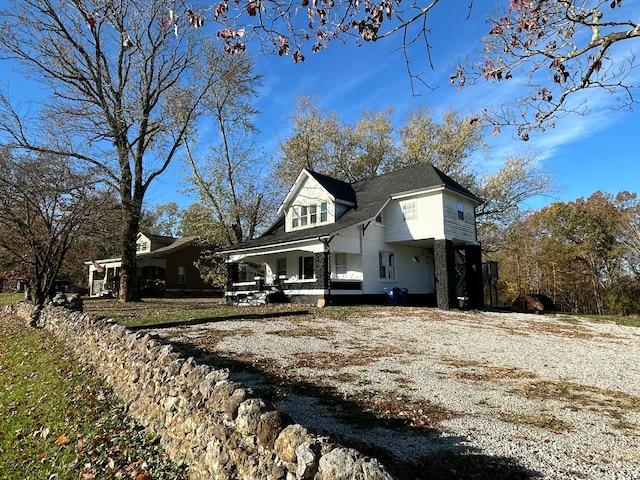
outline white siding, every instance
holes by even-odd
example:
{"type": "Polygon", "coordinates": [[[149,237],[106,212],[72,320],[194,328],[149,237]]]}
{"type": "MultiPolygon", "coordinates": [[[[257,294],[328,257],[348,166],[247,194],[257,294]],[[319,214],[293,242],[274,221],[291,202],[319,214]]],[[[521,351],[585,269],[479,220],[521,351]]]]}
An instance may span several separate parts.
{"type": "Polygon", "coordinates": [[[438,239],[444,238],[442,192],[436,192],[419,196],[395,200],[391,200],[385,208],[383,214],[385,230],[385,241],[392,242],[433,238],[438,239]],[[404,202],[415,202],[415,218],[405,220],[402,209],[404,202]]]}
{"type": "Polygon", "coordinates": [[[370,232],[370,230],[382,230],[382,228],[370,226],[367,230],[363,244],[362,266],[363,270],[363,294],[378,294],[383,293],[385,287],[394,287],[407,288],[410,294],[420,294],[433,293],[435,289],[435,283],[433,254],[432,250],[428,249],[389,244],[384,242],[382,232],[370,232]],[[379,252],[389,252],[394,254],[395,266],[395,279],[379,279],[379,252]],[[417,257],[415,262],[413,257],[417,257]]]}
{"type": "Polygon", "coordinates": [[[339,252],[361,254],[361,228],[357,226],[341,232],[331,240],[330,246],[331,252],[339,252]]]}
{"type": "Polygon", "coordinates": [[[286,220],[285,231],[292,231],[291,223],[293,214],[293,207],[317,205],[318,224],[295,228],[309,228],[323,224],[334,223],[336,214],[336,209],[335,204],[325,189],[312,177],[308,177],[292,202],[286,213],[286,220]],[[327,221],[320,223],[320,202],[327,202],[327,221]]]}
{"type": "Polygon", "coordinates": [[[444,228],[446,239],[451,239],[462,240],[473,243],[477,241],[476,237],[474,205],[468,200],[448,194],[444,194],[444,228]],[[458,219],[458,213],[457,202],[462,202],[464,213],[464,220],[458,219]]]}

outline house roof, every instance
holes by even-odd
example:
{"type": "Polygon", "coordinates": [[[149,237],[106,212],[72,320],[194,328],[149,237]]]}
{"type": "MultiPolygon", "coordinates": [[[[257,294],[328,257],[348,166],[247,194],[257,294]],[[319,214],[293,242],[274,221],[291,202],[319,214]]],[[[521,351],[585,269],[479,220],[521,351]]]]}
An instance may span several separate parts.
{"type": "Polygon", "coordinates": [[[432,189],[444,188],[458,193],[480,204],[481,200],[467,189],[430,164],[421,164],[368,179],[349,184],[315,172],[307,171],[329,191],[334,191],[341,193],[336,198],[350,194],[349,189],[353,192],[354,207],[350,208],[338,219],[333,223],[315,227],[285,232],[285,219],[283,213],[269,229],[258,238],[239,243],[222,251],[227,253],[278,244],[294,243],[300,241],[330,236],[346,228],[367,222],[375,218],[391,197],[406,194],[415,193],[432,189]]]}
{"type": "MultiPolygon", "coordinates": [[[[146,259],[166,256],[171,253],[179,250],[195,242],[199,238],[195,236],[180,238],[166,237],[155,235],[143,234],[150,239],[171,241],[171,243],[151,251],[143,252],[138,252],[136,256],[137,259],[146,259]]],[[[121,257],[114,257],[116,258],[85,261],[84,264],[89,265],[96,263],[112,263],[121,261],[121,257]]]]}
{"type": "Polygon", "coordinates": [[[154,243],[159,243],[163,244],[168,245],[176,241],[177,239],[173,237],[146,233],[147,232],[139,232],[137,237],[144,236],[154,243]]]}
{"type": "MultiPolygon", "coordinates": [[[[137,256],[137,258],[148,258],[159,257],[167,255],[171,253],[187,246],[196,241],[198,237],[193,236],[187,237],[175,239],[170,244],[154,250],[146,252],[140,252],[137,256]]],[[[170,238],[169,236],[164,238],[170,238]]]]}
{"type": "Polygon", "coordinates": [[[336,200],[355,205],[356,203],[356,195],[352,185],[348,183],[311,170],[306,170],[329,194],[333,196],[336,200]]]}

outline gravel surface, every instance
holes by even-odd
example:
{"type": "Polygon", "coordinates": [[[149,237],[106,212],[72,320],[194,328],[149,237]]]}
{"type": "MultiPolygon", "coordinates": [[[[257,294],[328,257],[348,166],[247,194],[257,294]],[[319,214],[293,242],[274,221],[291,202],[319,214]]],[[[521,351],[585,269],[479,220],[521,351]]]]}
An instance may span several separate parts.
{"type": "Polygon", "coordinates": [[[446,451],[513,463],[530,477],[556,479],[640,479],[640,328],[619,326],[611,323],[512,313],[449,312],[416,308],[373,308],[360,310],[322,310],[314,315],[225,321],[172,329],[159,329],[152,331],[173,341],[194,345],[212,354],[209,360],[227,365],[235,379],[245,382],[311,430],[379,452],[384,463],[417,463],[446,451]]]}

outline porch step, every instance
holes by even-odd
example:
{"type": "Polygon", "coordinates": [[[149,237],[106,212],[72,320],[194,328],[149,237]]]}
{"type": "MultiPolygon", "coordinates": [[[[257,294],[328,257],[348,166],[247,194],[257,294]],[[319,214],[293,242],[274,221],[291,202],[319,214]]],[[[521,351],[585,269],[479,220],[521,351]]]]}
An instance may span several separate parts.
{"type": "Polygon", "coordinates": [[[260,291],[258,292],[251,293],[243,297],[239,297],[237,303],[239,305],[265,305],[267,302],[267,297],[270,292],[266,291],[260,291]]]}

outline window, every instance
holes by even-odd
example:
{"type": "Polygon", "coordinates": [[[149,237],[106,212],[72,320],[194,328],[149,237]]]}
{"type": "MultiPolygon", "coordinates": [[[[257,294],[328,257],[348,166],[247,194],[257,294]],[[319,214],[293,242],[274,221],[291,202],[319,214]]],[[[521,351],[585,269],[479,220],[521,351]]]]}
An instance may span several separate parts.
{"type": "Polygon", "coordinates": [[[386,279],[391,280],[395,279],[395,258],[393,253],[387,252],[379,252],[379,273],[380,279],[386,279]]]}
{"type": "Polygon", "coordinates": [[[457,201],[457,216],[459,220],[464,220],[464,205],[462,201],[457,201]]]}
{"type": "Polygon", "coordinates": [[[180,285],[184,285],[186,282],[186,267],[182,266],[178,266],[178,276],[177,283],[180,285]]]}
{"type": "Polygon", "coordinates": [[[299,206],[295,206],[292,208],[291,219],[291,228],[296,228],[316,225],[320,223],[324,223],[328,221],[328,202],[321,202],[318,204],[305,205],[299,206]]]}
{"type": "Polygon", "coordinates": [[[144,252],[148,250],[148,245],[150,245],[146,242],[141,242],[136,244],[136,251],[139,252],[144,252]]]}
{"type": "Polygon", "coordinates": [[[417,208],[415,200],[408,200],[410,201],[401,202],[400,204],[403,215],[405,220],[417,220],[417,208]]]}
{"type": "Polygon", "coordinates": [[[300,222],[300,217],[298,207],[294,207],[292,210],[292,228],[296,228],[299,226],[300,222]]]}
{"type": "Polygon", "coordinates": [[[327,202],[321,202],[320,207],[320,222],[322,223],[327,221],[328,219],[328,206],[327,202]]]}
{"type": "Polygon", "coordinates": [[[343,275],[347,274],[347,254],[345,253],[337,253],[335,254],[335,258],[336,274],[339,275],[343,275]]]}
{"type": "Polygon", "coordinates": [[[277,261],[277,266],[276,270],[277,278],[279,278],[286,277],[287,273],[286,258],[278,258],[277,261]]]}
{"type": "Polygon", "coordinates": [[[299,257],[299,279],[314,279],[314,259],[313,255],[308,257],[299,257]]]}

